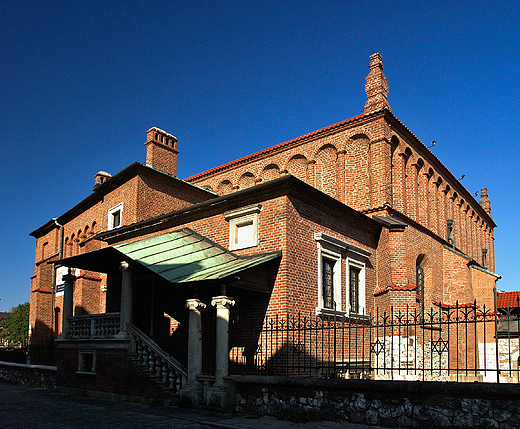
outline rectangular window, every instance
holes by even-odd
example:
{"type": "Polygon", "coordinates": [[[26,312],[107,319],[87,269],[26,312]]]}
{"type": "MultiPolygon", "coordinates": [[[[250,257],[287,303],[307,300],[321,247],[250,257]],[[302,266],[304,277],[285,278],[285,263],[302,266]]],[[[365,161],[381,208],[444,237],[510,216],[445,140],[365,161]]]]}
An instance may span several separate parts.
{"type": "Polygon", "coordinates": [[[329,317],[336,316],[345,317],[351,315],[356,316],[366,315],[366,262],[370,255],[367,251],[351,245],[343,241],[322,233],[315,233],[314,237],[317,242],[318,252],[318,305],[315,312],[319,315],[329,317]]]}
{"type": "Polygon", "coordinates": [[[112,229],[117,228],[122,226],[123,206],[123,203],[121,203],[116,206],[112,208],[108,211],[108,230],[112,229]]]}
{"type": "Polygon", "coordinates": [[[349,249],[348,256],[348,272],[349,274],[347,295],[348,303],[347,307],[349,314],[358,315],[366,315],[366,266],[365,259],[358,253],[352,252],[352,249],[349,249]]]}
{"type": "Polygon", "coordinates": [[[326,259],[322,259],[322,282],[323,304],[324,308],[333,309],[335,308],[334,291],[334,267],[335,263],[333,261],[326,259]]]}
{"type": "Polygon", "coordinates": [[[229,223],[229,250],[235,250],[258,246],[258,215],[262,208],[259,204],[249,206],[224,213],[225,218],[229,223]]]}
{"type": "Polygon", "coordinates": [[[356,267],[350,266],[349,269],[350,284],[349,287],[349,312],[351,313],[358,314],[359,310],[359,285],[360,269],[356,267]]]}
{"type": "Polygon", "coordinates": [[[319,272],[318,279],[318,305],[316,309],[318,315],[322,315],[337,314],[342,312],[342,254],[343,248],[340,241],[324,235],[325,234],[315,234],[315,240],[317,241],[318,253],[318,268],[319,272]]]}
{"type": "Polygon", "coordinates": [[[94,350],[79,350],[78,353],[78,373],[95,374],[96,359],[96,355],[94,350]]]}
{"type": "Polygon", "coordinates": [[[112,219],[112,227],[115,228],[120,226],[121,224],[121,214],[120,210],[118,210],[116,211],[111,213],[112,219]]]}

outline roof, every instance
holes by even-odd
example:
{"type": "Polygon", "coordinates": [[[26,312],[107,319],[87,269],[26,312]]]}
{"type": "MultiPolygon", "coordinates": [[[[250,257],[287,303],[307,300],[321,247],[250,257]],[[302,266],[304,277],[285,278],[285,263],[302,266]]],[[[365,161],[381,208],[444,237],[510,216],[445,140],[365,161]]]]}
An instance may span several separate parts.
{"type": "Polygon", "coordinates": [[[49,228],[55,228],[59,226],[56,223],[63,225],[83,211],[101,199],[107,194],[123,183],[127,182],[136,175],[144,173],[154,174],[180,186],[197,192],[206,194],[208,198],[215,197],[217,194],[199,186],[182,180],[149,165],[136,162],[134,162],[110,178],[93,189],[92,193],[85,198],[66,212],[58,217],[50,220],[29,234],[31,236],[37,237],[46,233],[49,228]]]}
{"type": "Polygon", "coordinates": [[[374,230],[380,230],[381,224],[365,214],[361,213],[295,177],[291,175],[284,176],[244,189],[199,203],[168,213],[151,218],[129,225],[103,232],[96,235],[97,239],[109,242],[118,239],[115,237],[122,237],[126,234],[141,234],[158,231],[168,228],[172,228],[188,222],[221,213],[225,210],[229,210],[284,195],[293,195],[302,200],[318,207],[322,210],[338,209],[352,216],[356,221],[358,226],[362,224],[374,230]]]}
{"type": "Polygon", "coordinates": [[[278,144],[274,146],[267,148],[246,156],[214,168],[197,174],[183,180],[190,182],[230,167],[234,165],[249,161],[287,147],[317,136],[321,136],[329,132],[333,132],[340,128],[357,120],[364,118],[366,115],[361,114],[343,121],[331,125],[284,142],[278,144]]]}
{"type": "Polygon", "coordinates": [[[481,217],[485,219],[493,228],[497,226],[490,214],[485,211],[474,197],[428,147],[407,127],[400,121],[390,109],[386,108],[369,114],[361,114],[342,121],[278,144],[211,169],[194,175],[184,179],[185,181],[190,182],[200,181],[204,178],[220,172],[249,162],[306,142],[315,138],[322,137],[329,134],[341,131],[351,126],[358,125],[365,120],[369,120],[380,115],[384,115],[386,119],[398,125],[403,131],[409,135],[416,145],[415,150],[431,164],[437,168],[440,175],[471,205],[474,210],[478,211],[481,217]]]}
{"type": "Polygon", "coordinates": [[[509,304],[509,308],[515,308],[520,307],[520,291],[514,291],[510,292],[497,292],[497,308],[507,308],[509,304]]]}
{"type": "Polygon", "coordinates": [[[113,272],[119,265],[120,261],[135,262],[172,283],[182,283],[199,281],[223,279],[275,259],[281,257],[281,251],[271,252],[248,256],[237,255],[205,237],[188,228],[183,228],[176,231],[136,241],[120,244],[84,254],[56,261],[65,266],[85,269],[102,272],[113,272]]]}

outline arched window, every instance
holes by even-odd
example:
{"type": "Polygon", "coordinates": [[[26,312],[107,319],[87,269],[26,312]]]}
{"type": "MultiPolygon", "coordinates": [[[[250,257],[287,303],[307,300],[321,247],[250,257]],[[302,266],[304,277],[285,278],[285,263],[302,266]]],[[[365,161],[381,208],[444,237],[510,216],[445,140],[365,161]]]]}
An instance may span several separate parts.
{"type": "Polygon", "coordinates": [[[416,261],[416,283],[417,289],[416,291],[418,296],[419,304],[419,314],[420,320],[424,320],[424,309],[425,287],[425,283],[424,260],[424,254],[420,254],[416,261]]]}

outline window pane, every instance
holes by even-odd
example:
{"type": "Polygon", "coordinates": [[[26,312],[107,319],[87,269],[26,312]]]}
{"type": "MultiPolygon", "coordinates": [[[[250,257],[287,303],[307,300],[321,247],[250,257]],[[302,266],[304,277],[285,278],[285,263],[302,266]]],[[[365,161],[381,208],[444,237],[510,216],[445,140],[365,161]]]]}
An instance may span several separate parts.
{"type": "Polygon", "coordinates": [[[112,213],[112,227],[115,228],[120,226],[121,218],[121,212],[118,210],[112,213]]]}
{"type": "Polygon", "coordinates": [[[334,308],[333,296],[334,296],[333,274],[334,262],[323,258],[322,267],[322,273],[323,299],[324,307],[332,309],[334,308]]]}
{"type": "Polygon", "coordinates": [[[253,221],[250,221],[250,222],[237,225],[237,233],[236,242],[239,244],[245,243],[249,243],[253,242],[254,234],[254,228],[253,221]]]}
{"type": "Polygon", "coordinates": [[[349,309],[351,313],[357,314],[359,311],[359,281],[360,269],[354,267],[350,267],[349,272],[350,283],[349,286],[349,309]]]}

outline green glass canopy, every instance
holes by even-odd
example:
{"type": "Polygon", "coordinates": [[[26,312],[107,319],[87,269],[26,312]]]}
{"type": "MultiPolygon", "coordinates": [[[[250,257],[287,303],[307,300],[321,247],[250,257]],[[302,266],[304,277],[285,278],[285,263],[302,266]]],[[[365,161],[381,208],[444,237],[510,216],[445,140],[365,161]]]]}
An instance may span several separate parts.
{"type": "Polygon", "coordinates": [[[123,260],[128,262],[134,261],[170,282],[179,283],[222,279],[281,257],[282,252],[278,251],[248,256],[240,256],[188,228],[184,228],[179,230],[140,240],[116,245],[99,250],[60,260],[55,262],[67,266],[101,272],[113,272],[123,260]]]}

